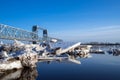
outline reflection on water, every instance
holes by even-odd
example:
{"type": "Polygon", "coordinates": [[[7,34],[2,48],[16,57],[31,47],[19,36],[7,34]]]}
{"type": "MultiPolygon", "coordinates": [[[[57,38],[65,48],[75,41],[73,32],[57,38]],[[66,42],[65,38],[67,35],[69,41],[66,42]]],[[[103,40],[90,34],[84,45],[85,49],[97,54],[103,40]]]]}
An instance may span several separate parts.
{"type": "MultiPolygon", "coordinates": [[[[28,68],[23,68],[25,69],[15,70],[14,70],[3,72],[0,73],[0,80],[36,80],[36,79],[38,75],[37,69],[35,67],[34,69],[28,68]]],[[[70,61],[68,60],[70,59],[71,62],[76,63],[78,64],[79,62],[78,63],[76,58],[79,58],[77,57],[81,58],[85,58],[89,57],[86,55],[79,55],[81,56],[75,55],[69,55],[69,58],[69,59],[63,59],[65,60],[63,61],[70,61]]],[[[46,60],[47,64],[51,64],[49,63],[53,61],[46,60]]],[[[56,62],[61,63],[59,62],[63,62],[61,61],[56,60],[56,62]]],[[[54,59],[53,63],[55,61],[54,59]]],[[[44,62],[45,62],[45,61],[44,60],[44,62]]],[[[39,79],[38,78],[38,80],[39,80],[39,79]]]]}
{"type": "Polygon", "coordinates": [[[0,75],[0,79],[3,80],[10,80],[19,78],[21,75],[22,70],[16,70],[18,71],[15,70],[11,70],[13,71],[1,72],[0,75]]]}
{"type": "Polygon", "coordinates": [[[0,74],[0,80],[36,80],[37,74],[38,76],[36,68],[32,69],[28,68],[30,69],[26,68],[25,69],[15,70],[5,72],[1,73],[0,74]]]}
{"type": "MultiPolygon", "coordinates": [[[[106,53],[96,53],[92,54],[91,52],[92,58],[89,58],[90,54],[84,55],[69,55],[69,58],[73,60],[77,60],[81,62],[81,64],[78,64],[72,63],[67,59],[66,59],[63,61],[52,61],[38,62],[37,64],[37,68],[33,69],[25,69],[9,71],[4,73],[0,73],[0,80],[120,80],[120,54],[118,53],[111,53],[107,51],[112,48],[116,48],[115,46],[107,46],[109,47],[103,46],[98,46],[106,53]]],[[[93,47],[97,49],[99,47],[93,47]]],[[[116,47],[119,48],[118,46],[116,47]]]]}
{"type": "Polygon", "coordinates": [[[95,54],[107,54],[115,56],[119,56],[120,54],[120,45],[116,45],[112,46],[94,46],[90,49],[94,51],[95,49],[95,51],[98,50],[102,50],[99,52],[95,52],[97,53],[92,52],[95,54]]]}
{"type": "MultiPolygon", "coordinates": [[[[86,58],[88,57],[82,58],[86,55],[78,56],[75,55],[75,58],[72,54],[71,58],[74,59],[74,58],[80,61],[82,63],[79,65],[80,64],[70,63],[67,61],[63,61],[60,63],[56,62],[56,61],[50,63],[52,64],[47,64],[43,62],[44,63],[38,63],[37,70],[38,70],[38,74],[41,74],[39,75],[38,75],[37,80],[120,80],[120,57],[119,55],[115,56],[114,57],[114,53],[108,53],[107,51],[111,48],[118,48],[116,49],[120,48],[119,46],[96,46],[96,50],[97,49],[100,47],[101,50],[105,51],[104,55],[103,53],[90,53],[92,56],[92,58],[86,58]]],[[[93,48],[95,48],[94,46],[93,48]]]]}

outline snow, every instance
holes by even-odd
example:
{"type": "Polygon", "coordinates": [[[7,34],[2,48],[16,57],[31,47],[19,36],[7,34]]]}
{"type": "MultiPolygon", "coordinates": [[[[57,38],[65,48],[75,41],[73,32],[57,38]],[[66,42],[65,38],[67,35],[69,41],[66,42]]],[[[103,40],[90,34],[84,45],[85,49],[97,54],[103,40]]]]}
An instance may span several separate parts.
{"type": "MultiPolygon", "coordinates": [[[[75,44],[73,43],[71,43],[67,42],[69,43],[64,42],[60,43],[47,43],[43,42],[40,44],[25,44],[19,41],[15,40],[12,46],[8,46],[8,48],[12,47],[13,45],[13,48],[16,48],[15,51],[9,53],[11,54],[8,55],[7,51],[3,51],[1,52],[3,57],[5,58],[2,61],[1,59],[0,71],[1,69],[6,70],[10,70],[16,68],[18,69],[23,67],[25,66],[29,67],[33,67],[37,65],[34,64],[38,61],[38,59],[40,56],[46,59],[48,59],[51,55],[51,58],[56,57],[71,50],[71,51],[75,51],[74,48],[79,47],[81,43],[79,42],[75,44]],[[13,57],[11,58],[19,57],[19,60],[17,60],[10,62],[6,60],[9,58],[13,57]],[[56,54],[52,54],[52,48],[54,50],[53,52],[56,54]]],[[[69,58],[68,60],[75,63],[80,64],[80,61],[78,61],[75,59],[73,59],[69,58]]],[[[84,50],[86,53],[90,50],[84,50]]],[[[78,53],[81,51],[76,51],[76,53],[78,53]]],[[[89,49],[92,46],[88,46],[89,49]]],[[[54,40],[53,40],[54,42],[56,41],[54,40]]]]}
{"type": "Polygon", "coordinates": [[[15,68],[18,69],[22,68],[22,65],[20,61],[13,61],[15,62],[4,63],[0,64],[0,70],[10,70],[15,68]]]}

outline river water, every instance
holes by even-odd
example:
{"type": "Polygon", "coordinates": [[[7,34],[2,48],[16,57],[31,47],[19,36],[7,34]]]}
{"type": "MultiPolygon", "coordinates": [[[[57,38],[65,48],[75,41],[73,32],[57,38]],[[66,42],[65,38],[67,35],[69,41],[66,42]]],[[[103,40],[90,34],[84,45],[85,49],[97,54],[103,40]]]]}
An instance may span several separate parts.
{"type": "Polygon", "coordinates": [[[92,54],[92,58],[79,59],[81,62],[81,64],[70,63],[66,62],[59,63],[57,62],[53,62],[49,64],[43,63],[38,63],[38,68],[37,66],[38,74],[39,74],[36,80],[120,80],[120,56],[116,56],[104,54],[92,54]]]}
{"type": "MultiPolygon", "coordinates": [[[[120,55],[118,55],[108,54],[107,52],[104,54],[98,54],[92,53],[91,55],[93,56],[90,58],[78,58],[78,60],[82,63],[80,64],[76,64],[68,61],[64,61],[58,62],[59,61],[45,62],[38,62],[37,64],[37,68],[30,70],[32,69],[27,69],[15,71],[9,72],[5,74],[1,75],[0,80],[31,80],[120,80],[120,55]]],[[[105,49],[106,48],[102,47],[103,48],[105,49]]]]}

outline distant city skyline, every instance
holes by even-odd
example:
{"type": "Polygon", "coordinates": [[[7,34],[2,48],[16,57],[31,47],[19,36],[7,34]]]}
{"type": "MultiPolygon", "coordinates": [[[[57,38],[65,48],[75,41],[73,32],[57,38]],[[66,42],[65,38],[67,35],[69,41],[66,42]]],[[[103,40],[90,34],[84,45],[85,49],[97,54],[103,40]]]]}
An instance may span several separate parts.
{"type": "Polygon", "coordinates": [[[0,0],[1,5],[0,6],[0,23],[3,24],[9,25],[17,28],[21,28],[26,30],[31,31],[31,29],[33,25],[37,25],[42,27],[48,29],[49,35],[49,36],[54,37],[60,38],[66,41],[73,41],[90,42],[94,41],[103,42],[120,42],[120,36],[119,38],[120,30],[120,0],[0,0]]]}

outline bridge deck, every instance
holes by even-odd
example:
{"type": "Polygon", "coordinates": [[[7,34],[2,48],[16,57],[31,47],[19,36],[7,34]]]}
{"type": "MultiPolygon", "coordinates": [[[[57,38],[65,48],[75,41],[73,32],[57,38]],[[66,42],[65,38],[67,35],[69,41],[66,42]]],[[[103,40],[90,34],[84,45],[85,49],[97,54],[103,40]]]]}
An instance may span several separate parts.
{"type": "Polygon", "coordinates": [[[40,41],[40,38],[37,33],[27,31],[17,28],[12,27],[7,25],[1,24],[0,25],[0,39],[7,39],[12,40],[17,39],[15,40],[29,41],[40,41]]]}

